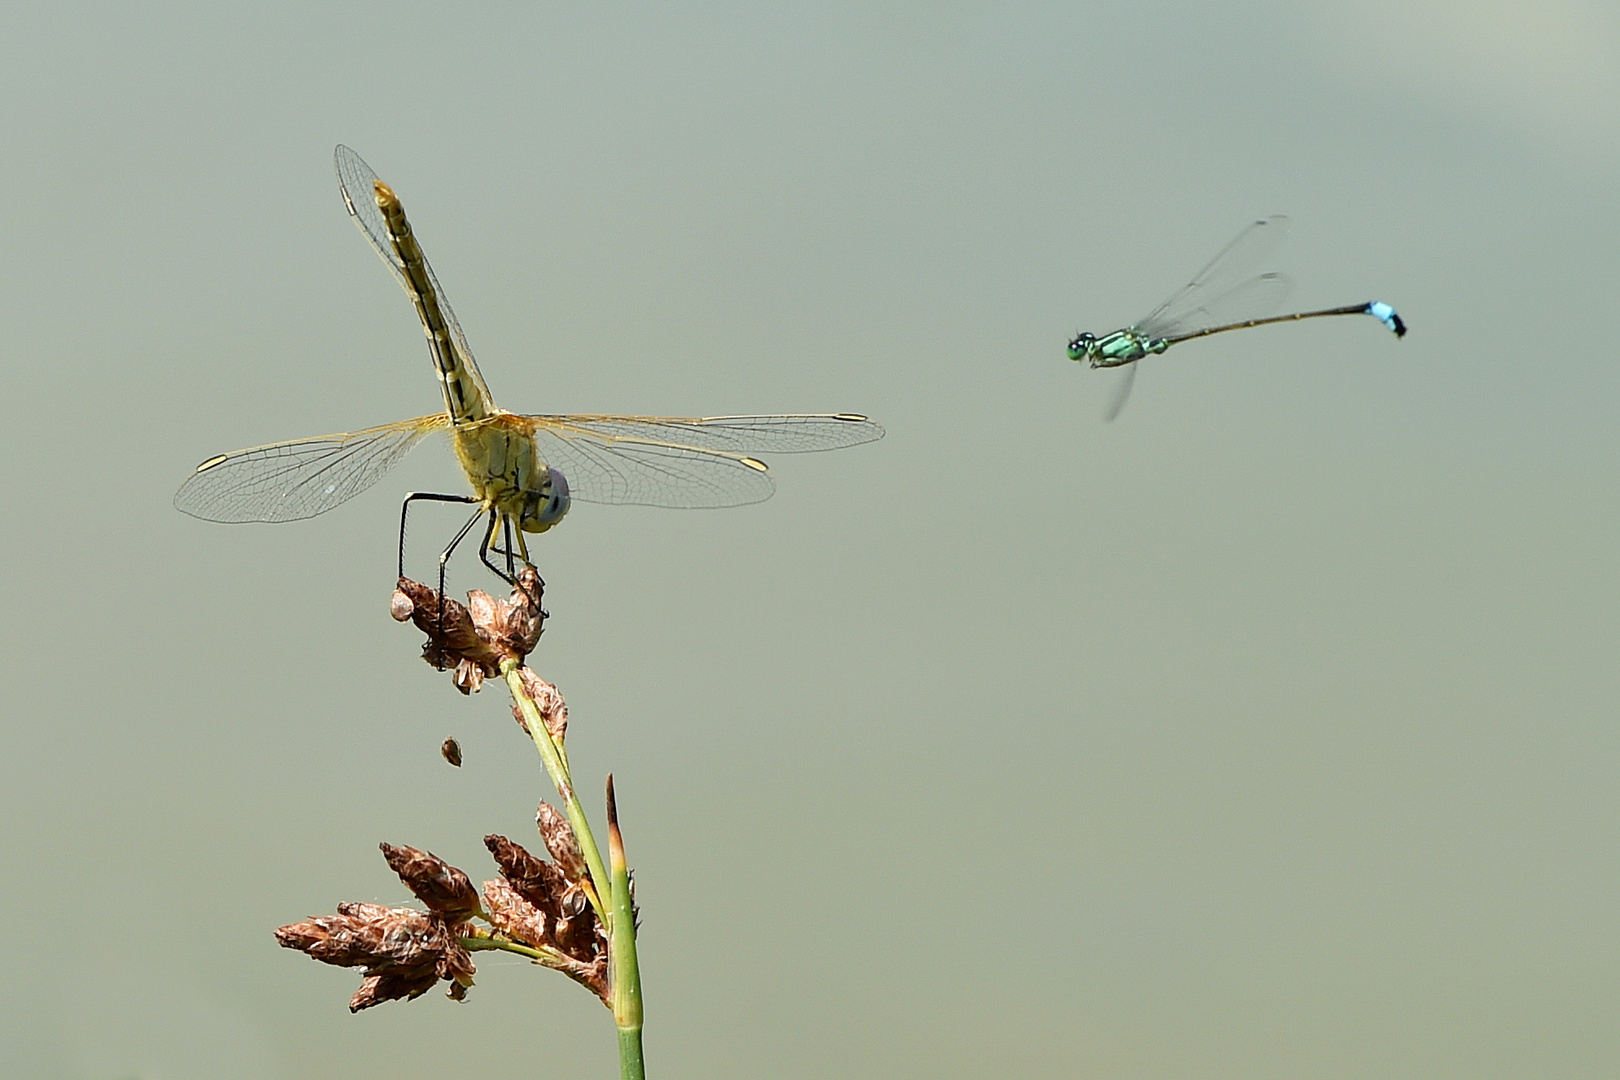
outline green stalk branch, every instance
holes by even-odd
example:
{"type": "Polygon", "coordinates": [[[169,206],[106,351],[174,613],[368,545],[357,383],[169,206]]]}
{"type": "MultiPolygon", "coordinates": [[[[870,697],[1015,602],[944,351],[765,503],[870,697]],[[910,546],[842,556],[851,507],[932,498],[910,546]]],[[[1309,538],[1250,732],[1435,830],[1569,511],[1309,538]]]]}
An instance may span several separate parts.
{"type": "Polygon", "coordinates": [[[574,792],[566,759],[560,747],[552,737],[536,704],[524,688],[519,673],[522,662],[515,658],[507,658],[500,663],[500,671],[524,717],[525,724],[564,803],[564,811],[576,835],[594,888],[586,894],[611,939],[614,931],[610,902],[610,880],[583,810],[574,792]]]}

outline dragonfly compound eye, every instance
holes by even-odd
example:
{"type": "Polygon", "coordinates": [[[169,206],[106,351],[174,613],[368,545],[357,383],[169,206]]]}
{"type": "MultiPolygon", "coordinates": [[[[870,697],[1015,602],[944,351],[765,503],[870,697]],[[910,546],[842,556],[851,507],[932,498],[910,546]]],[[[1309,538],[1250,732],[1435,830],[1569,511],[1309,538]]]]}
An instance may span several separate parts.
{"type": "Polygon", "coordinates": [[[1071,340],[1068,347],[1068,355],[1071,360],[1079,361],[1085,359],[1091,351],[1092,347],[1097,340],[1095,336],[1089,333],[1081,333],[1071,340]]]}
{"type": "Polygon", "coordinates": [[[524,531],[542,532],[557,524],[567,513],[570,507],[570,492],[566,477],[558,468],[551,466],[548,471],[550,481],[549,492],[542,497],[540,493],[530,496],[532,500],[524,515],[524,531]]]}

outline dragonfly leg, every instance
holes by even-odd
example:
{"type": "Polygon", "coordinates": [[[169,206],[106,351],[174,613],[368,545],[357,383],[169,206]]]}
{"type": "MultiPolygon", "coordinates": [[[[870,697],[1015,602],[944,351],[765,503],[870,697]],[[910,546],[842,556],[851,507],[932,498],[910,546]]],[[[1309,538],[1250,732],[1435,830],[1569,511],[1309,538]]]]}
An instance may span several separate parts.
{"type": "MultiPolygon", "coordinates": [[[[519,564],[524,567],[533,568],[521,527],[515,527],[510,517],[502,515],[502,546],[492,545],[495,526],[493,521],[485,540],[485,545],[481,550],[481,558],[488,567],[510,585],[521,587],[518,577],[519,564]],[[488,558],[490,554],[504,556],[505,572],[488,558]]],[[[538,607],[541,601],[540,595],[529,593],[531,601],[538,607]]],[[[539,587],[543,592],[544,582],[537,577],[539,587]]]]}
{"type": "Polygon", "coordinates": [[[521,529],[515,526],[512,517],[503,515],[501,544],[490,546],[489,551],[494,555],[503,557],[505,561],[505,573],[494,567],[498,575],[510,583],[514,582],[520,565],[531,566],[526,546],[521,529]]]}
{"type": "Polygon", "coordinates": [[[514,552],[512,520],[510,516],[503,516],[503,540],[505,548],[505,563],[508,575],[515,579],[516,571],[514,552]]]}
{"type": "Polygon", "coordinates": [[[491,554],[505,555],[508,565],[512,565],[511,544],[511,524],[509,518],[492,509],[489,524],[479,550],[480,559],[493,573],[509,584],[515,584],[515,573],[504,570],[490,558],[491,554]],[[506,547],[505,551],[494,543],[497,525],[504,525],[506,547]]]}
{"type": "MultiPolygon", "coordinates": [[[[399,553],[399,577],[404,578],[404,563],[406,536],[406,525],[410,504],[417,500],[467,504],[478,503],[477,499],[469,496],[433,493],[409,492],[405,498],[402,506],[398,553],[399,553]]],[[[441,578],[440,589],[442,595],[443,582],[441,578]]]]}
{"type": "Polygon", "coordinates": [[[481,517],[487,516],[488,522],[480,547],[481,557],[486,550],[496,526],[497,511],[492,508],[487,511],[481,506],[458,531],[439,557],[439,592],[443,596],[445,585],[445,573],[447,564],[455,550],[481,517]]]}
{"type": "MultiPolygon", "coordinates": [[[[526,567],[532,568],[533,564],[530,558],[526,542],[521,529],[516,533],[517,537],[519,556],[526,567]]],[[[542,595],[530,594],[531,599],[537,608],[541,604],[542,595]]],[[[544,582],[537,573],[536,577],[537,587],[543,595],[544,582]]],[[[541,615],[545,618],[545,613],[542,609],[541,615]]]]}
{"type": "MultiPolygon", "coordinates": [[[[438,586],[439,599],[437,625],[437,636],[442,640],[444,634],[443,614],[448,602],[445,595],[447,564],[455,549],[466,536],[473,526],[486,511],[481,506],[458,531],[439,557],[438,586]]],[[[494,527],[494,509],[487,510],[490,520],[489,526],[486,532],[485,541],[494,527]]]]}

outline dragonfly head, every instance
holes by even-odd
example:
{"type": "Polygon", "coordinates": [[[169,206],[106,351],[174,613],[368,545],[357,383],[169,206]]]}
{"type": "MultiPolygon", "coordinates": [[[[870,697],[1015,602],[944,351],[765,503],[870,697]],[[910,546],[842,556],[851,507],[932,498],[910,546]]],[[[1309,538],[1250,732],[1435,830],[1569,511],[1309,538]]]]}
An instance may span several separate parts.
{"type": "Polygon", "coordinates": [[[568,481],[560,470],[553,466],[548,468],[548,482],[539,490],[530,492],[524,506],[521,525],[523,531],[537,533],[546,531],[559,522],[567,513],[570,507],[570,495],[568,481]]]}
{"type": "Polygon", "coordinates": [[[1081,361],[1087,359],[1093,354],[1098,338],[1089,332],[1081,332],[1072,339],[1068,346],[1068,357],[1073,361],[1081,361]]]}

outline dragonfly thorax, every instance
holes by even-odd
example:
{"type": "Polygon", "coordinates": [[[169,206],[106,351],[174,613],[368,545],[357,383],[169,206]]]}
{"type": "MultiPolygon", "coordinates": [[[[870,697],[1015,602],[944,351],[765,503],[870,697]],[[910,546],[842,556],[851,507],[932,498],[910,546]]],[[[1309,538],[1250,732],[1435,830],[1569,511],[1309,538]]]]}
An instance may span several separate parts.
{"type": "Polygon", "coordinates": [[[538,452],[532,433],[521,418],[501,411],[485,420],[456,426],[451,430],[456,452],[480,502],[517,524],[526,532],[544,532],[556,524],[566,514],[570,503],[569,487],[561,471],[547,465],[538,452]]]}
{"type": "Polygon", "coordinates": [[[1084,331],[1071,340],[1068,350],[1069,359],[1077,361],[1086,360],[1093,368],[1122,366],[1149,355],[1163,353],[1171,342],[1161,338],[1151,338],[1131,328],[1127,328],[1099,337],[1084,331]]]}

